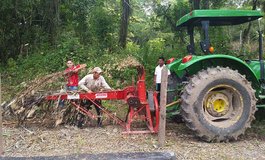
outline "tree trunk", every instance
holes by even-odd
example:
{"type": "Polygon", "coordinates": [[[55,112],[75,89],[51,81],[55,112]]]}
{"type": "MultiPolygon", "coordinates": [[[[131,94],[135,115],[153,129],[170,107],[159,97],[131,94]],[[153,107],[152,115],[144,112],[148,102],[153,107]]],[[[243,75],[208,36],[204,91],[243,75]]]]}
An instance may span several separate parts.
{"type": "MultiPolygon", "coordinates": [[[[12,53],[11,57],[16,57],[17,54],[19,54],[21,43],[22,45],[22,38],[21,38],[23,33],[21,33],[21,27],[22,29],[21,25],[22,26],[21,24],[17,27],[18,26],[14,27],[15,29],[15,40],[13,42],[15,45],[15,47],[11,53],[12,53]]],[[[19,2],[20,1],[16,0],[14,2],[14,12],[13,14],[16,20],[17,21],[21,23],[21,19],[20,20],[18,8],[19,8],[19,2]]],[[[16,23],[15,21],[12,22],[16,23]]]]}
{"type": "Polygon", "coordinates": [[[130,0],[121,0],[122,10],[121,19],[120,32],[119,41],[119,45],[124,48],[126,47],[126,41],[128,30],[129,21],[130,11],[130,0]]]}
{"type": "Polygon", "coordinates": [[[53,17],[52,22],[53,26],[51,32],[51,41],[53,45],[55,44],[57,37],[58,33],[59,19],[59,0],[53,0],[52,6],[50,7],[52,7],[53,15],[52,15],[53,17]]]}
{"type": "Polygon", "coordinates": [[[202,0],[194,0],[193,3],[193,8],[194,10],[199,9],[200,9],[200,1],[202,0]]]}
{"type": "Polygon", "coordinates": [[[202,0],[202,7],[200,8],[205,9],[209,9],[209,0],[202,0]]]}
{"type": "Polygon", "coordinates": [[[56,45],[55,44],[57,38],[57,34],[59,23],[59,6],[60,0],[54,0],[50,1],[46,1],[47,8],[46,9],[46,25],[47,31],[49,34],[50,41],[52,45],[56,45]]]}

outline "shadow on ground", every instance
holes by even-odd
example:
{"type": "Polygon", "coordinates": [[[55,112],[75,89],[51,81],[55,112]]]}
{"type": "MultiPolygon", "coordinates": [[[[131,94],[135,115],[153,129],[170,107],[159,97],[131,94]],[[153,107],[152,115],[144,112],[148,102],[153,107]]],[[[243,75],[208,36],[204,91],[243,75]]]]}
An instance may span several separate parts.
{"type": "Polygon", "coordinates": [[[63,159],[70,160],[80,160],[78,159],[87,160],[175,160],[176,158],[175,154],[172,152],[137,152],[135,153],[114,153],[94,154],[88,154],[72,155],[62,156],[36,157],[0,157],[1,160],[3,159],[4,160],[59,160],[63,159]]]}

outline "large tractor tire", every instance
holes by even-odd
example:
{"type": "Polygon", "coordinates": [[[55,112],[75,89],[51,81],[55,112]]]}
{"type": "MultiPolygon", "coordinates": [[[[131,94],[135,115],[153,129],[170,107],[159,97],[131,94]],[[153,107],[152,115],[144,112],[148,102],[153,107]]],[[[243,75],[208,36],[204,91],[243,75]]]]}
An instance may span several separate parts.
{"type": "Polygon", "coordinates": [[[188,127],[195,132],[198,137],[208,142],[215,142],[235,140],[239,137],[237,136],[244,134],[245,130],[250,127],[251,122],[255,119],[254,114],[256,110],[256,103],[255,92],[252,88],[250,83],[246,80],[247,79],[236,71],[226,68],[216,67],[218,68],[210,68],[199,72],[191,78],[189,82],[185,87],[181,97],[182,98],[181,113],[188,127]]]}

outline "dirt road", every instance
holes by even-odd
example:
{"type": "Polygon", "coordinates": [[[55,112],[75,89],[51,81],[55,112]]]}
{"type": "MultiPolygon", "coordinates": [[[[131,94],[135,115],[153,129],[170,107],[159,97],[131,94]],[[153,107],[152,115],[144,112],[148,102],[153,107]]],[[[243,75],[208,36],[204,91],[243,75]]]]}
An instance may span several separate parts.
{"type": "Polygon", "coordinates": [[[5,156],[43,156],[66,155],[70,154],[93,153],[132,152],[170,151],[176,154],[177,159],[257,159],[265,159],[265,135],[258,134],[264,131],[265,127],[257,125],[248,130],[246,134],[239,139],[238,141],[226,143],[206,143],[194,137],[191,131],[189,131],[183,123],[180,124],[170,123],[167,126],[166,146],[163,148],[157,148],[157,135],[143,134],[145,135],[125,135],[121,134],[122,130],[119,126],[113,125],[104,126],[103,128],[89,127],[84,129],[80,129],[72,126],[63,126],[55,128],[39,128],[35,127],[27,128],[15,128],[6,126],[3,128],[4,134],[4,138],[5,156]]]}

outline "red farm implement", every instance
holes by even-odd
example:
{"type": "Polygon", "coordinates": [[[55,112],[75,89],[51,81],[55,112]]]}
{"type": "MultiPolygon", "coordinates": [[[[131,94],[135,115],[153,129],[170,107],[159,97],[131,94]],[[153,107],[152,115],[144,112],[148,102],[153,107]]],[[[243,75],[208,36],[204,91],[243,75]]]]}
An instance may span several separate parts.
{"type": "Polygon", "coordinates": [[[87,100],[91,102],[94,106],[100,109],[102,113],[103,113],[115,121],[125,129],[125,133],[129,134],[136,133],[158,133],[159,117],[159,110],[157,98],[157,92],[149,92],[147,93],[145,81],[145,72],[143,66],[137,67],[138,75],[138,80],[135,86],[128,86],[121,90],[115,90],[103,92],[87,93],[78,93],[72,94],[68,93],[62,94],[50,95],[46,97],[46,100],[68,100],[72,106],[79,110],[83,114],[90,117],[90,118],[95,119],[99,116],[94,114],[80,103],[83,100],[87,100]],[[121,100],[125,101],[128,105],[128,114],[126,120],[123,120],[102,106],[95,102],[95,100],[121,100]],[[142,121],[146,122],[148,129],[142,130],[132,129],[132,123],[135,121],[142,121]]]}

